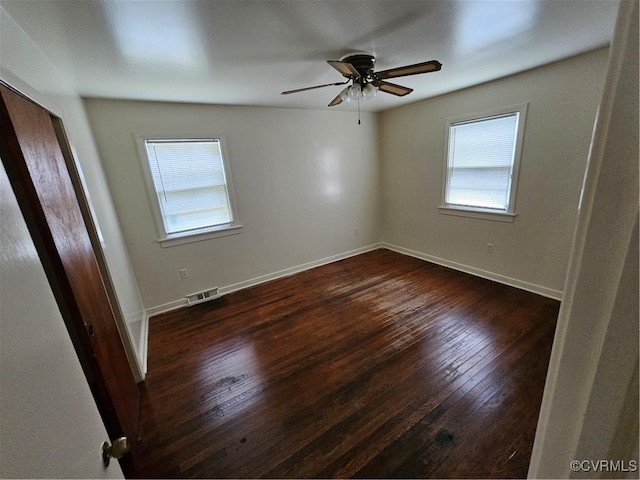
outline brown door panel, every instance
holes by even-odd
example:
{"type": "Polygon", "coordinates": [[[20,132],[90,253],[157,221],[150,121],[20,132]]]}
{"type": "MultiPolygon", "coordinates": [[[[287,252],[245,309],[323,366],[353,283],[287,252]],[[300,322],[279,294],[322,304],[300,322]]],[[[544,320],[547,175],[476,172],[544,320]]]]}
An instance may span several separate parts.
{"type": "Polygon", "coordinates": [[[62,313],[111,438],[126,435],[134,454],[139,420],[140,394],[131,370],[92,246],[90,238],[53,124],[50,112],[0,84],[0,155],[8,175],[62,313]]]}

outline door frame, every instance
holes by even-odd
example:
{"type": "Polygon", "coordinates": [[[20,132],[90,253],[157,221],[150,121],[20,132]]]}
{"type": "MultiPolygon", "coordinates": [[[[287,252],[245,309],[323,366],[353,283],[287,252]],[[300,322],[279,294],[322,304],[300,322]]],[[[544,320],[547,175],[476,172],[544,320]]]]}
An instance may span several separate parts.
{"type": "Polygon", "coordinates": [[[98,222],[91,206],[81,171],[81,166],[73,153],[70,142],[66,133],[62,119],[54,114],[44,107],[21,93],[22,96],[39,105],[50,113],[58,141],[78,200],[78,204],[87,228],[93,249],[114,316],[122,341],[128,361],[135,379],[138,383],[144,381],[144,374],[143,367],[139,364],[136,352],[123,315],[100,239],[98,222]]]}

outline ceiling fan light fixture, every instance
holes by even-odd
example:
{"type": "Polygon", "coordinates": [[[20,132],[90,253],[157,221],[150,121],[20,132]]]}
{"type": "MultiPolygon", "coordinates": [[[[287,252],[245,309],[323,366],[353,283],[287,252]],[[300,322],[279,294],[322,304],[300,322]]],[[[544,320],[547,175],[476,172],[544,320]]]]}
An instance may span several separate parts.
{"type": "Polygon", "coordinates": [[[370,99],[374,97],[377,93],[378,92],[378,88],[371,83],[367,83],[362,90],[363,97],[366,99],[370,99]]]}
{"type": "Polygon", "coordinates": [[[357,100],[361,98],[362,98],[363,94],[361,85],[358,83],[354,83],[347,91],[347,96],[348,96],[350,100],[357,100]]]}

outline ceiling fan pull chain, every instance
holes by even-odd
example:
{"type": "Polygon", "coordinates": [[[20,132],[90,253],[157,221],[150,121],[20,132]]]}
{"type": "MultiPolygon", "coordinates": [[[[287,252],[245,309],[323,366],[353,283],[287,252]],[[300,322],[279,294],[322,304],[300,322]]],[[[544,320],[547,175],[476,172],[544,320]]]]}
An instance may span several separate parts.
{"type": "Polygon", "coordinates": [[[358,125],[362,124],[361,123],[360,118],[360,98],[357,99],[358,113],[358,125]]]}

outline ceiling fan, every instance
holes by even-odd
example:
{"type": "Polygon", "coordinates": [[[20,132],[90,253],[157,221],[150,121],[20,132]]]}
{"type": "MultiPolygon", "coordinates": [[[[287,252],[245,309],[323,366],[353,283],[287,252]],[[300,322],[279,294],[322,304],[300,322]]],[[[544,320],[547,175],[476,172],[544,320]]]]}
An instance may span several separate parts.
{"type": "Polygon", "coordinates": [[[281,92],[285,95],[326,87],[351,84],[346,87],[329,103],[329,107],[338,105],[344,101],[348,102],[353,100],[370,99],[379,91],[402,97],[412,92],[413,89],[385,81],[389,79],[439,71],[443,65],[438,61],[434,60],[385,70],[378,72],[374,71],[376,59],[373,55],[366,53],[356,53],[344,57],[340,60],[328,60],[327,62],[348,80],[344,81],[302,88],[281,92]]]}

